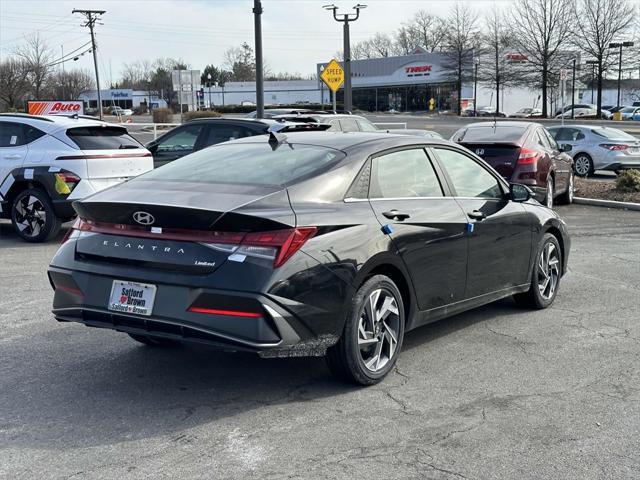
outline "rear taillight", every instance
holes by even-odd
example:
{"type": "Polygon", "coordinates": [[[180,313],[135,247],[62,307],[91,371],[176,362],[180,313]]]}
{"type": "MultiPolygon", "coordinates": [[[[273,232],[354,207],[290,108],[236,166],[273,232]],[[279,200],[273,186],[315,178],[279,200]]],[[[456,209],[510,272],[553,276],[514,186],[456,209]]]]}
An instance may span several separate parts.
{"type": "Polygon", "coordinates": [[[281,266],[303,246],[306,241],[315,235],[317,231],[317,227],[300,227],[300,228],[263,232],[252,232],[247,234],[236,253],[250,255],[268,258],[273,258],[275,267],[281,266]]]}
{"type": "Polygon", "coordinates": [[[254,318],[261,318],[264,316],[262,313],[245,311],[233,310],[222,309],[203,307],[195,306],[191,306],[186,310],[193,313],[197,313],[215,315],[220,315],[237,317],[254,318]]]}
{"type": "Polygon", "coordinates": [[[599,146],[603,148],[607,149],[611,151],[623,151],[628,149],[630,145],[620,144],[600,144],[599,146]]]}
{"type": "Polygon", "coordinates": [[[58,173],[54,173],[55,182],[54,183],[56,192],[61,195],[69,195],[72,191],[81,180],[78,176],[72,173],[68,172],[60,172],[58,173]]]}
{"type": "Polygon", "coordinates": [[[540,153],[534,150],[529,149],[525,148],[521,148],[517,163],[521,165],[527,165],[536,164],[540,157],[540,153]]]}
{"type": "Polygon", "coordinates": [[[197,242],[233,255],[241,256],[242,255],[273,260],[275,267],[280,267],[303,246],[305,242],[314,236],[317,231],[317,227],[303,227],[261,232],[227,232],[156,228],[149,230],[144,227],[122,224],[107,224],[85,220],[78,218],[74,224],[64,237],[62,243],[68,240],[74,231],[88,231],[98,233],[167,240],[197,242]]]}
{"type": "Polygon", "coordinates": [[[67,231],[64,236],[61,242],[61,245],[67,242],[70,238],[73,232],[79,230],[82,222],[81,218],[77,218],[73,224],[67,231]]]}

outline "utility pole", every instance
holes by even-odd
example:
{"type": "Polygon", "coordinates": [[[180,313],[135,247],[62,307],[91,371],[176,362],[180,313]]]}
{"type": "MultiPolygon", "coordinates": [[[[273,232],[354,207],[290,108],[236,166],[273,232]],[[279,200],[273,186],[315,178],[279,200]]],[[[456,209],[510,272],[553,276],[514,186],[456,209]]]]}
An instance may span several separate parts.
{"type": "Polygon", "coordinates": [[[344,97],[343,101],[344,105],[344,110],[351,111],[353,107],[352,102],[351,68],[350,37],[349,23],[355,21],[359,18],[360,10],[365,8],[368,6],[361,4],[357,4],[352,8],[357,12],[354,14],[346,14],[338,15],[337,10],[339,8],[332,4],[323,6],[324,9],[333,11],[334,20],[343,23],[343,68],[345,73],[344,86],[344,97]]]}
{"type": "Polygon", "coordinates": [[[100,86],[96,47],[94,27],[96,22],[106,11],[100,10],[88,10],[74,9],[71,13],[79,13],[85,16],[87,20],[84,26],[89,27],[90,31],[95,72],[97,92],[99,117],[102,121],[103,117],[103,110],[100,86]]]}
{"type": "Polygon", "coordinates": [[[474,59],[474,111],[473,109],[474,114],[474,118],[477,117],[477,92],[478,72],[478,68],[480,61],[479,57],[476,56],[474,59]]]}
{"type": "Polygon", "coordinates": [[[621,87],[622,65],[622,60],[623,48],[632,47],[634,46],[634,42],[623,42],[619,43],[609,43],[609,49],[614,49],[619,48],[619,69],[618,73],[617,96],[617,107],[620,108],[621,98],[621,87]]]}
{"type": "MultiPolygon", "coordinates": [[[[66,100],[65,89],[65,81],[66,83],[65,74],[65,68],[64,61],[61,62],[63,76],[62,77],[62,100],[66,100]]],[[[61,59],[64,59],[64,47],[65,46],[61,45],[61,59]]]]}
{"type": "Polygon", "coordinates": [[[592,73],[591,80],[591,102],[593,105],[594,101],[594,89],[595,75],[596,77],[595,70],[597,64],[598,66],[598,61],[596,60],[588,60],[584,63],[591,66],[592,73]]]}
{"type": "Polygon", "coordinates": [[[254,9],[253,7],[254,19],[255,47],[256,69],[256,101],[257,111],[256,118],[264,118],[264,89],[263,76],[264,72],[263,65],[262,39],[261,16],[263,12],[260,0],[254,0],[254,9]]]}
{"type": "Polygon", "coordinates": [[[572,65],[572,101],[571,114],[571,118],[574,119],[575,101],[575,91],[576,69],[576,60],[574,57],[572,65]]]}

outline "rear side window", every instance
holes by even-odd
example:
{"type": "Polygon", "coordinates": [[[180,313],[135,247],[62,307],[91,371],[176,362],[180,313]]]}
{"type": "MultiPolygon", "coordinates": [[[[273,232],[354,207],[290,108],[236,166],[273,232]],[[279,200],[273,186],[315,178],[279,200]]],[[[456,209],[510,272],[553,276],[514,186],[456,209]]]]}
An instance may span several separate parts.
{"type": "Polygon", "coordinates": [[[34,127],[29,125],[25,125],[24,128],[25,128],[25,132],[26,142],[30,143],[40,138],[45,135],[45,133],[38,129],[34,127]]]}
{"type": "Polygon", "coordinates": [[[274,150],[268,141],[258,143],[222,144],[201,150],[173,162],[140,177],[140,180],[156,180],[180,182],[239,184],[266,186],[288,185],[298,180],[311,176],[327,169],[344,158],[345,154],[340,151],[325,147],[283,143],[274,150]]]}
{"type": "Polygon", "coordinates": [[[477,142],[516,142],[520,140],[526,131],[526,127],[502,126],[498,124],[495,128],[493,125],[463,129],[456,133],[452,139],[453,141],[458,142],[472,143],[477,142]]]}
{"type": "Polygon", "coordinates": [[[141,144],[131,137],[124,128],[116,127],[93,126],[91,127],[76,127],[67,130],[66,134],[81,150],[100,150],[123,149],[136,149],[143,148],[141,144]]]}
{"type": "Polygon", "coordinates": [[[443,193],[437,177],[423,149],[410,149],[396,152],[374,158],[371,176],[370,198],[400,198],[423,197],[442,197],[443,193]]]}
{"type": "Polygon", "coordinates": [[[621,130],[613,128],[603,127],[605,128],[601,128],[591,129],[592,133],[607,139],[616,140],[632,141],[636,141],[638,139],[633,136],[621,130]]]}
{"type": "Polygon", "coordinates": [[[208,132],[203,146],[208,146],[232,140],[252,135],[252,131],[240,126],[226,125],[209,125],[208,132]]]}
{"type": "Polygon", "coordinates": [[[14,147],[23,145],[27,143],[23,124],[10,122],[0,122],[0,147],[14,147]]]}
{"type": "Polygon", "coordinates": [[[343,133],[344,132],[355,132],[359,131],[358,125],[355,119],[351,119],[343,118],[340,121],[343,133]]]}
{"type": "Polygon", "coordinates": [[[366,132],[374,132],[378,130],[376,126],[368,121],[369,120],[362,119],[358,119],[357,121],[361,131],[366,132]]]}

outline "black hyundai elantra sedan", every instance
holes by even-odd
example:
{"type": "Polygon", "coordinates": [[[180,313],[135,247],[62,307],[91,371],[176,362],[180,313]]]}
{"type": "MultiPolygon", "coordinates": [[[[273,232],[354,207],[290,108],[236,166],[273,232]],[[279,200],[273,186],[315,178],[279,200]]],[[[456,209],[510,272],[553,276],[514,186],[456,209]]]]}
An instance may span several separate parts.
{"type": "Polygon", "coordinates": [[[73,204],[79,216],[47,270],[55,293],[53,307],[55,319],[126,332],[136,340],[149,345],[169,345],[183,341],[200,342],[226,349],[253,351],[265,357],[327,355],[329,367],[339,377],[365,385],[379,382],[393,367],[400,352],[405,331],[508,296],[529,307],[546,308],[555,300],[561,278],[566,270],[570,244],[563,220],[533,199],[527,186],[509,184],[492,168],[465,148],[444,140],[373,133],[310,132],[251,137],[210,147],[73,204]]]}

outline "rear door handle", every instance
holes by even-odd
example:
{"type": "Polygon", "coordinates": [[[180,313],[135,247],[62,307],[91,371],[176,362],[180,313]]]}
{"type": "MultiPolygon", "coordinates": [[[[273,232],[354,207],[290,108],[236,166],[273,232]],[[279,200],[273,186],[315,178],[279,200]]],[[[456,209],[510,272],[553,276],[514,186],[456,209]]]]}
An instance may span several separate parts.
{"type": "Polygon", "coordinates": [[[410,215],[406,213],[400,212],[397,210],[393,210],[385,212],[382,213],[386,218],[401,221],[410,218],[410,215]]]}
{"type": "Polygon", "coordinates": [[[480,221],[484,220],[486,218],[486,214],[478,210],[475,210],[466,214],[472,219],[480,221]]]}
{"type": "Polygon", "coordinates": [[[17,160],[22,158],[22,155],[17,154],[14,154],[10,155],[6,155],[2,158],[9,160],[17,160]]]}

